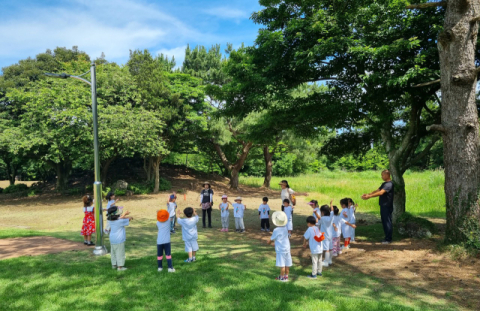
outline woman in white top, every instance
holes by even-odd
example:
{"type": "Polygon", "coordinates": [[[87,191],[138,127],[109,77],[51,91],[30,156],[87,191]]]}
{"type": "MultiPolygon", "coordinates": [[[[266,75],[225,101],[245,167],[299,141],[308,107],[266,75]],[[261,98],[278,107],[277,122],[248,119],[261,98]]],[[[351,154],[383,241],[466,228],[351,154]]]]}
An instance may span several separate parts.
{"type": "MultiPolygon", "coordinates": [[[[282,180],[279,184],[281,187],[281,195],[282,203],[286,199],[288,199],[292,207],[297,204],[297,203],[292,201],[295,199],[295,195],[298,196],[308,196],[308,193],[298,193],[291,189],[289,185],[287,180],[282,180]]],[[[284,209],[283,203],[282,206],[282,212],[284,209]]]]}

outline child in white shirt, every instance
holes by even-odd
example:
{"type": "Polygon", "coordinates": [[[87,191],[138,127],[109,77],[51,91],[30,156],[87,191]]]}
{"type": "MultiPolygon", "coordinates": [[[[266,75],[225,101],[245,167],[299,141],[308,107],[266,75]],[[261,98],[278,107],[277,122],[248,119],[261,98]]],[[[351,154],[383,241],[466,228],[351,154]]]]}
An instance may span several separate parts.
{"type": "MultiPolygon", "coordinates": [[[[178,222],[182,227],[182,239],[185,244],[185,250],[188,254],[188,259],[184,262],[188,263],[196,261],[196,253],[199,249],[197,240],[198,240],[197,224],[199,220],[199,218],[194,209],[190,207],[184,208],[184,214],[187,218],[182,219],[178,217],[178,222]]],[[[178,216],[180,216],[180,211],[178,211],[178,216]]]]}
{"type": "Polygon", "coordinates": [[[173,195],[170,195],[168,205],[168,210],[170,221],[170,232],[172,233],[176,233],[175,230],[175,219],[177,206],[176,202],[176,198],[175,194],[171,194],[173,195]]]}
{"type": "Polygon", "coordinates": [[[310,248],[312,260],[312,274],[307,277],[315,280],[317,276],[322,276],[322,255],[323,251],[321,238],[322,234],[316,225],[316,220],[314,216],[308,216],[307,219],[307,224],[308,228],[304,235],[304,240],[303,247],[306,248],[308,243],[310,248]]]}
{"type": "Polygon", "coordinates": [[[334,217],[333,215],[334,220],[333,225],[334,229],[332,243],[333,243],[332,256],[336,257],[340,254],[342,254],[342,250],[340,246],[340,237],[342,233],[342,227],[345,225],[350,227],[355,228],[355,225],[350,224],[349,222],[344,219],[337,206],[333,206],[334,210],[334,217]]]}
{"type": "Polygon", "coordinates": [[[222,227],[221,232],[228,232],[229,222],[229,204],[227,195],[223,195],[222,198],[222,203],[219,204],[219,209],[221,212],[221,217],[222,227]]]}
{"type": "Polygon", "coordinates": [[[268,203],[268,197],[265,197],[261,200],[263,200],[263,204],[260,205],[258,209],[259,215],[259,217],[261,221],[261,231],[264,231],[269,232],[270,230],[269,219],[269,215],[270,209],[267,203],[268,203]]]}
{"type": "Polygon", "coordinates": [[[243,219],[244,215],[244,211],[246,210],[246,206],[241,203],[243,198],[239,197],[238,196],[235,200],[236,203],[232,204],[232,206],[234,209],[234,214],[236,231],[241,233],[245,232],[245,228],[243,219]]]}
{"type": "Polygon", "coordinates": [[[325,258],[321,265],[327,267],[332,264],[331,253],[330,253],[332,249],[333,229],[333,199],[330,203],[330,208],[328,205],[324,205],[320,208],[321,212],[321,216],[320,220],[321,226],[320,231],[324,233],[325,238],[322,242],[322,246],[325,253],[325,258]]]}
{"type": "MultiPolygon", "coordinates": [[[[342,223],[342,227],[341,229],[344,240],[344,244],[341,249],[348,249],[349,247],[350,242],[351,238],[351,231],[349,226],[348,226],[344,223],[342,223]]],[[[342,208],[340,214],[346,223],[347,221],[348,223],[350,216],[350,212],[348,206],[348,200],[349,199],[345,198],[340,200],[340,204],[342,208]]]]}
{"type": "Polygon", "coordinates": [[[107,202],[107,206],[106,206],[105,210],[107,210],[112,206],[116,205],[116,204],[119,200],[120,199],[116,199],[115,194],[113,191],[111,191],[107,194],[106,198],[107,202]]]}
{"type": "Polygon", "coordinates": [[[287,226],[288,233],[288,237],[290,238],[292,234],[293,226],[293,208],[290,204],[290,203],[289,199],[284,199],[283,201],[284,211],[287,216],[288,222],[286,228],[287,226]]]}
{"type": "Polygon", "coordinates": [[[278,226],[273,231],[271,238],[268,243],[270,245],[274,240],[275,242],[276,262],[276,266],[280,268],[280,275],[275,279],[284,282],[288,281],[289,268],[292,266],[292,260],[290,252],[290,244],[288,236],[288,231],[286,227],[288,220],[287,216],[284,212],[278,211],[273,213],[272,217],[272,221],[275,226],[278,226]]]}
{"type": "Polygon", "coordinates": [[[108,209],[107,217],[107,221],[111,229],[109,237],[111,246],[111,258],[112,268],[119,271],[123,271],[127,269],[124,265],[125,263],[125,247],[126,235],[125,228],[133,218],[131,217],[125,217],[130,214],[128,211],[122,216],[118,207],[114,205],[108,209]]]}
{"type": "MultiPolygon", "coordinates": [[[[351,198],[348,198],[349,217],[349,223],[354,224],[356,223],[356,219],[355,214],[357,207],[358,209],[358,204],[355,204],[351,198]]],[[[350,242],[354,242],[355,240],[355,227],[352,227],[351,230],[351,238],[350,242]]]]}
{"type": "Polygon", "coordinates": [[[312,200],[307,204],[310,205],[312,207],[313,211],[313,215],[312,215],[316,220],[316,226],[318,226],[319,227],[320,211],[319,205],[317,200],[312,200]]]}

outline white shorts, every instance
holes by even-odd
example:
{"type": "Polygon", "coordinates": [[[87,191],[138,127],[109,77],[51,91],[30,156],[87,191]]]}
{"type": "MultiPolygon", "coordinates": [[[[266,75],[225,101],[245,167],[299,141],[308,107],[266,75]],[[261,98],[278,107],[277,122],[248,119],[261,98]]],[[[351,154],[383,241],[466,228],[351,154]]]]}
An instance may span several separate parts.
{"type": "Polygon", "coordinates": [[[287,225],[287,230],[293,230],[293,222],[292,220],[288,220],[287,225]]]}
{"type": "Polygon", "coordinates": [[[289,253],[277,253],[276,256],[276,266],[279,267],[291,267],[292,265],[292,261],[291,254],[289,253]]]}
{"type": "Polygon", "coordinates": [[[333,245],[332,243],[332,239],[325,238],[322,242],[322,244],[323,250],[328,251],[334,248],[331,246],[333,245]]]}
{"type": "Polygon", "coordinates": [[[184,241],[185,243],[185,252],[189,252],[198,251],[199,247],[197,241],[198,240],[192,240],[190,241],[184,241]]]}

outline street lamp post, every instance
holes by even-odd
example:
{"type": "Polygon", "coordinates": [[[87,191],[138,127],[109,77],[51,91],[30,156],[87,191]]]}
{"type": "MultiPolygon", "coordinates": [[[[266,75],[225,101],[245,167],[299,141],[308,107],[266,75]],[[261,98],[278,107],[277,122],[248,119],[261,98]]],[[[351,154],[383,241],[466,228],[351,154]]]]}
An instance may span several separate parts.
{"type": "Polygon", "coordinates": [[[92,109],[93,117],[94,152],[94,171],[95,175],[94,190],[95,217],[96,223],[96,246],[92,254],[99,256],[108,254],[108,252],[104,244],[103,234],[104,236],[103,227],[102,202],[102,184],[100,180],[100,167],[99,152],[98,129],[98,121],[96,89],[96,65],[92,61],[90,71],[79,76],[75,76],[63,73],[61,74],[45,73],[47,76],[66,79],[71,78],[81,81],[91,86],[92,109]],[[91,74],[91,82],[81,77],[90,72],[91,74]]]}

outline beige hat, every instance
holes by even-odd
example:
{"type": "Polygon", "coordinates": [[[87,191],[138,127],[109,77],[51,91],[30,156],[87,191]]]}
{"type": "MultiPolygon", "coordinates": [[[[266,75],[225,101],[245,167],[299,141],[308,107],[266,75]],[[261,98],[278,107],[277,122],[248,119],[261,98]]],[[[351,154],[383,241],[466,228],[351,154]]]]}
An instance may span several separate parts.
{"type": "Polygon", "coordinates": [[[233,201],[242,201],[242,199],[239,195],[239,197],[238,197],[233,201]]]}
{"type": "Polygon", "coordinates": [[[203,188],[207,183],[210,187],[211,186],[210,182],[207,181],[203,183],[203,188]]]}
{"type": "Polygon", "coordinates": [[[279,227],[286,226],[288,219],[286,213],[282,211],[277,211],[272,214],[272,221],[275,226],[279,227]]]}

